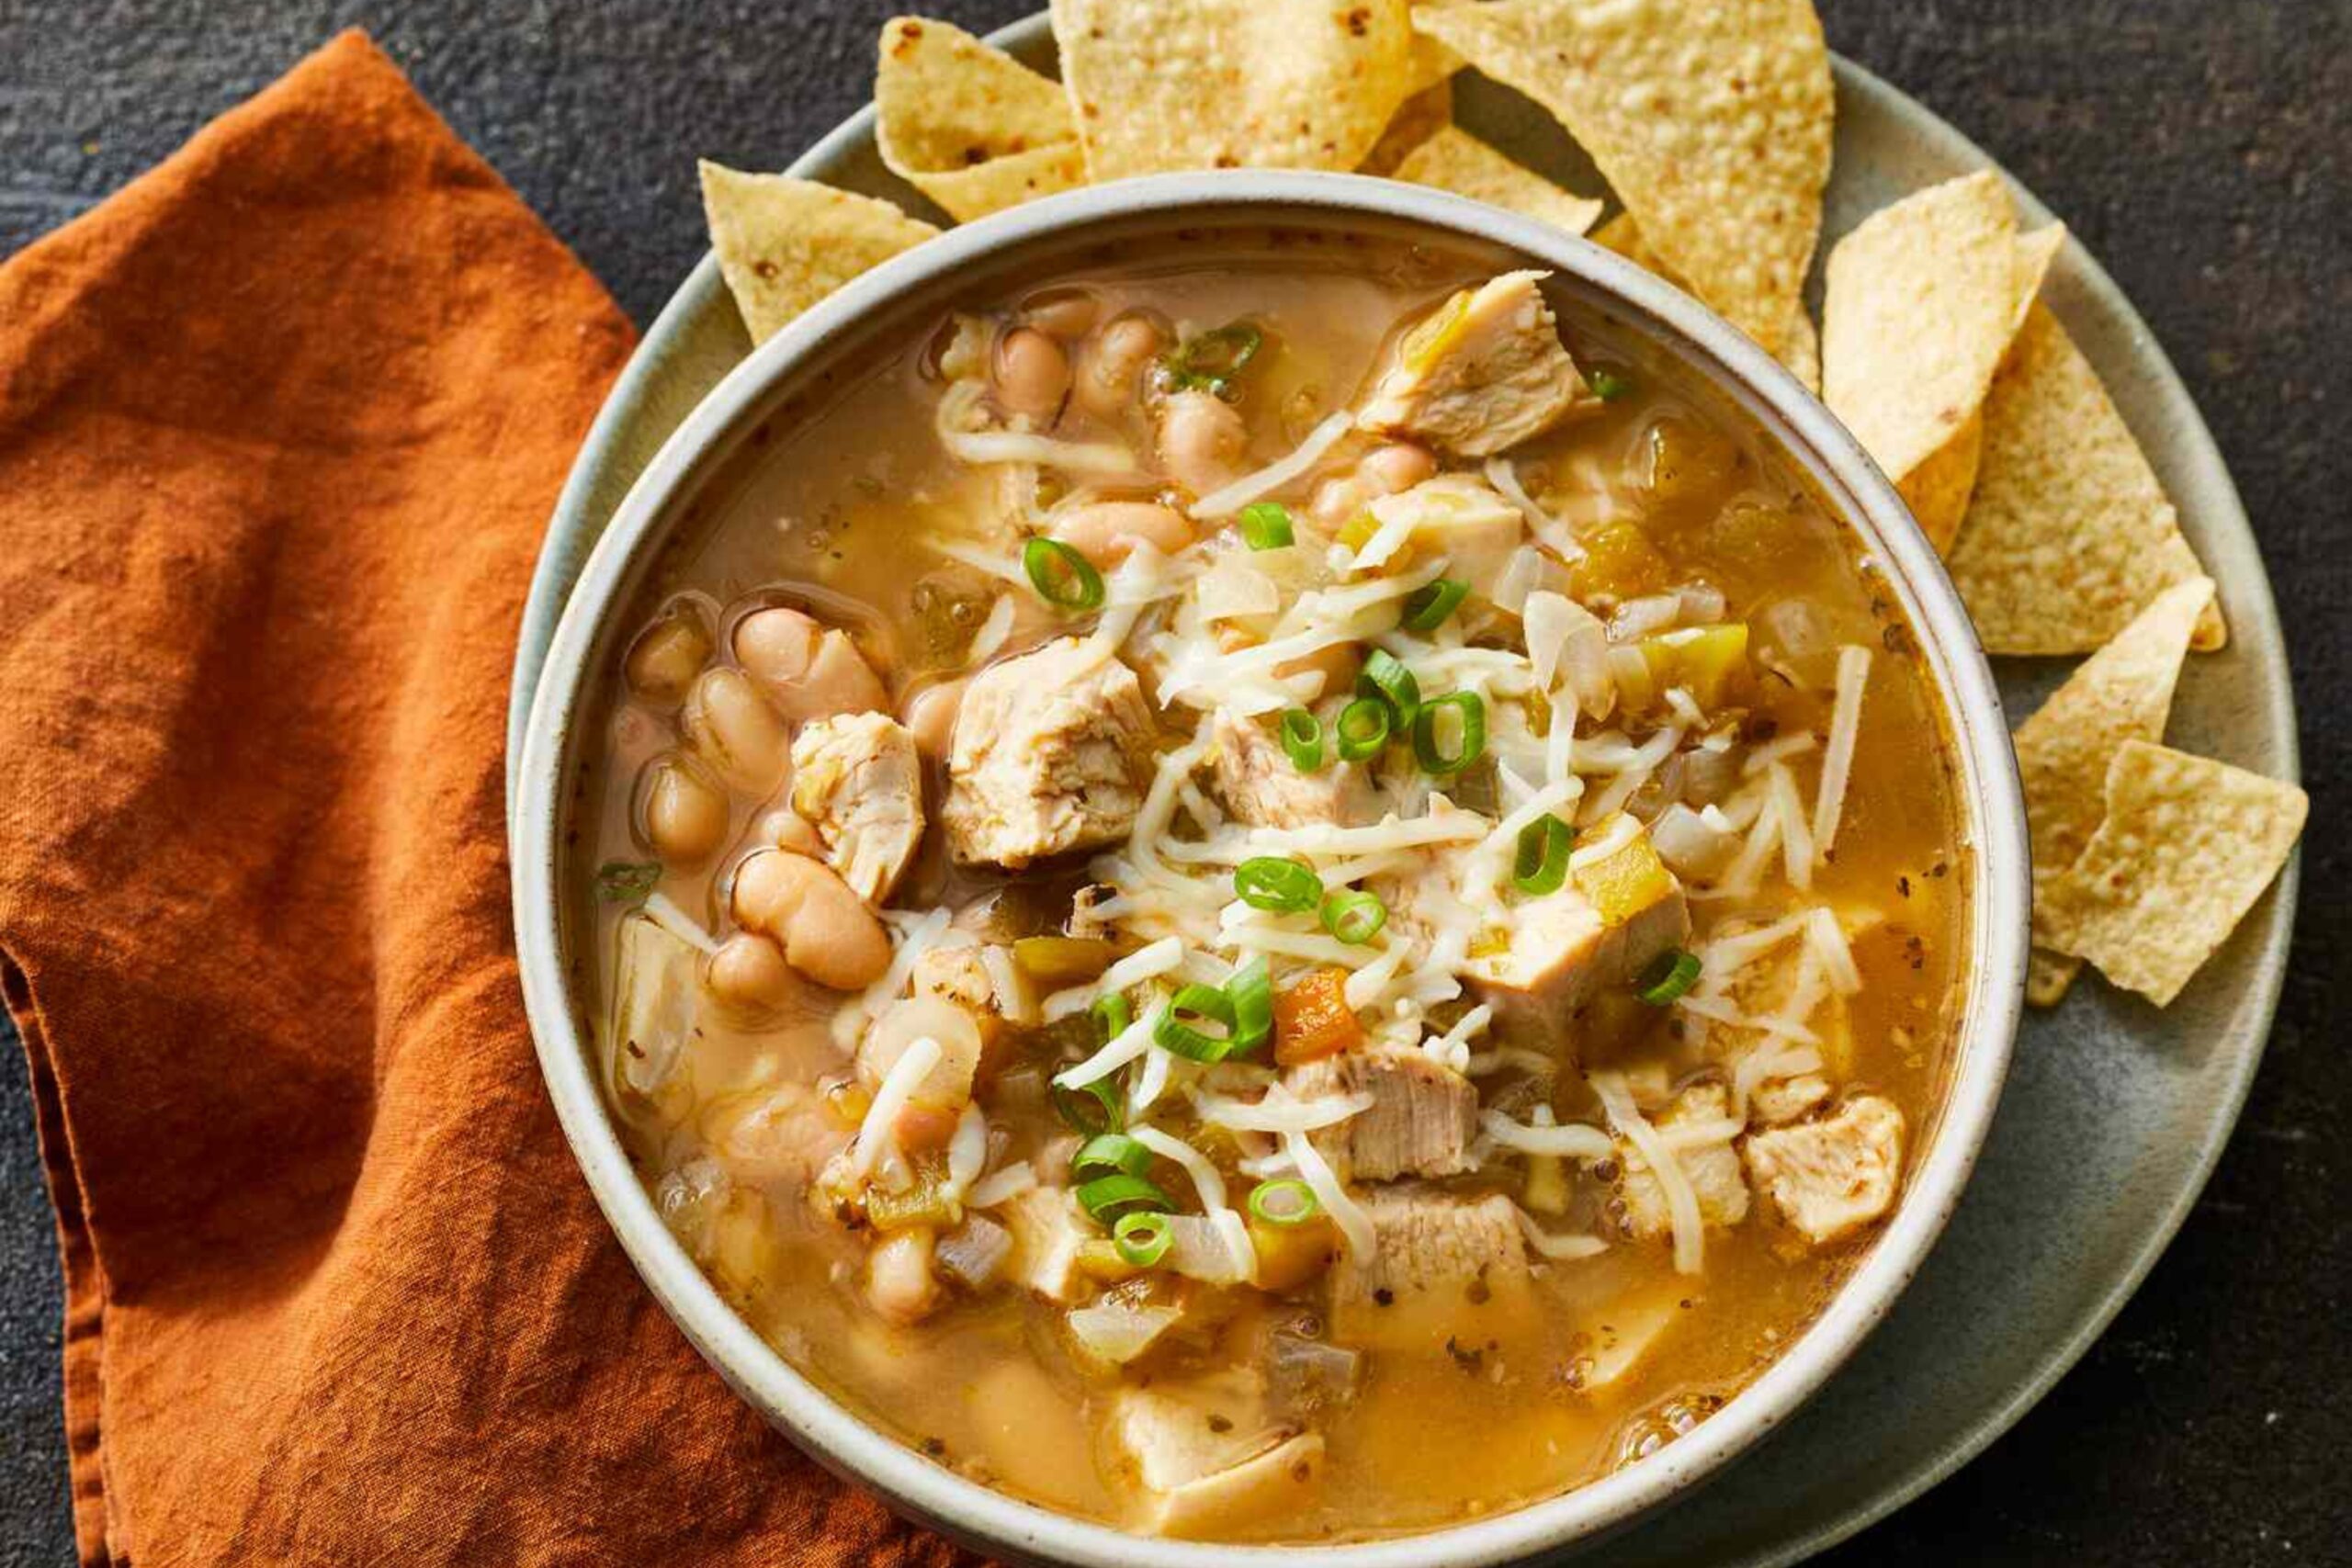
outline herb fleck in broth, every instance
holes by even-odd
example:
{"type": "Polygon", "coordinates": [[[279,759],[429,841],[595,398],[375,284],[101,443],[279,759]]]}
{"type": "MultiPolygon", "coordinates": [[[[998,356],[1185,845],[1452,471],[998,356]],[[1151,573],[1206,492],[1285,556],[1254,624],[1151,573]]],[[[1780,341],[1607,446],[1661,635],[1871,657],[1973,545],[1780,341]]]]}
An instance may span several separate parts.
{"type": "Polygon", "coordinates": [[[1967,876],[1940,716],[1892,595],[1762,440],[1644,342],[1461,258],[1398,247],[1197,244],[1174,265],[1117,259],[973,303],[758,443],[739,484],[667,561],[612,694],[583,807],[581,889],[613,1105],[665,1218],[729,1299],[796,1363],[903,1441],[1013,1494],[1133,1529],[1237,1540],[1322,1540],[1429,1529],[1582,1484],[1689,1430],[1771,1361],[1850,1269],[1933,1120],[1954,1012],[1967,876]],[[1261,494],[1241,481],[1302,448],[1320,456],[1261,494]],[[1851,740],[1845,789],[1821,784],[1851,740]]]}

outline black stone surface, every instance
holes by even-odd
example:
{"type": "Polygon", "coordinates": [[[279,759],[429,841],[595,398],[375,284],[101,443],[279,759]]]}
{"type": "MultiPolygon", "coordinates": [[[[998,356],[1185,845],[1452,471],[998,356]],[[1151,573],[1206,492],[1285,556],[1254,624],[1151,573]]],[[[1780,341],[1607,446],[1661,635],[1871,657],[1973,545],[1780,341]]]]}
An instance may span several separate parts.
{"type": "MultiPolygon", "coordinates": [[[[2253,1100],[2207,1194],[2153,1277],[2089,1357],[2012,1433],[1940,1488],[1829,1556],[1829,1562],[2120,1565],[2350,1562],[2352,1267],[2344,1240],[2352,1065],[2333,1025],[2352,915],[2345,887],[2352,613],[2352,3],[2330,0],[1822,0],[1830,41],[1958,124],[2043,197],[2114,273],[2175,358],[2211,423],[2258,529],[2294,652],[2312,815],[2293,975],[2253,1100]]],[[[753,167],[780,165],[868,96],[874,39],[888,0],[670,5],[652,0],[561,6],[540,0],[0,0],[0,255],[73,219],[347,23],[367,25],[455,127],[503,173],[643,323],[704,249],[692,165],[698,153],[753,167]]],[[[71,1562],[57,1377],[59,1285],[23,1070],[0,1064],[0,1568],[71,1562]]],[[[945,0],[929,8],[983,31],[1042,0],[945,0]]]]}

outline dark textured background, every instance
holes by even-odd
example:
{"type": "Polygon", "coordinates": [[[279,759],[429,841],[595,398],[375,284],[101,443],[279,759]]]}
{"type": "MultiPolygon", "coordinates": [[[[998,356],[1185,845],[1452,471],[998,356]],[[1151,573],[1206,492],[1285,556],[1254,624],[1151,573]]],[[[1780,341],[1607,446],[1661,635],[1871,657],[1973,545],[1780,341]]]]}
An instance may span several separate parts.
{"type": "MultiPolygon", "coordinates": [[[[2211,1564],[2352,1561],[2342,1529],[2352,1510],[2352,1280],[2342,1207],[2352,1182],[2342,1141],[2352,1069],[2334,1017],[2352,909],[2343,898],[2352,594],[2352,445],[2342,425],[2351,400],[2352,0],[1822,0],[1831,42],[1952,119],[2044,198],[2112,271],[2171,353],[2211,421],[2258,529],[2295,654],[2312,814],[2293,971],[2268,1056],[2238,1133],[2188,1225],[2120,1321],[2040,1408],[1961,1475],[1832,1556],[1835,1563],[2211,1564]]],[[[367,25],[438,107],[645,322],[703,250],[692,159],[779,167],[866,97],[883,0],[673,6],[651,0],[565,7],[523,0],[347,3],[0,0],[0,255],[71,220],[348,22],[367,25]]],[[[0,1062],[0,1568],[71,1562],[57,1399],[58,1281],[23,1072],[0,1062]]],[[[1042,0],[952,0],[929,8],[984,31],[1042,0]]]]}

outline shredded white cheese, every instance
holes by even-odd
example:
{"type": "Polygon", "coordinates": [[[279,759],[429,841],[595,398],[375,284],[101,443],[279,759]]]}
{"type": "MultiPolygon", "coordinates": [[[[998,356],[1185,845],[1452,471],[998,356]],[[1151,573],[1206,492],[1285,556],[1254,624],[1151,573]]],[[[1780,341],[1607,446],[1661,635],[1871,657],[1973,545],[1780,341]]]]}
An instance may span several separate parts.
{"type": "Polygon", "coordinates": [[[1589,1160],[1608,1158],[1614,1151],[1614,1141],[1602,1130],[1580,1123],[1551,1126],[1523,1124],[1498,1111],[1483,1111],[1478,1121],[1482,1130],[1498,1145],[1519,1153],[1589,1160]]]}
{"type": "Polygon", "coordinates": [[[1703,1267],[1704,1226],[1696,1193],[1677,1157],[1653,1125],[1642,1115],[1623,1076],[1611,1073],[1595,1073],[1589,1077],[1611,1124],[1633,1145],[1657,1182],[1667,1202],[1673,1235],[1673,1258],[1679,1273],[1698,1275],[1703,1267]]]}
{"type": "Polygon", "coordinates": [[[1338,411],[1317,424],[1292,453],[1197,500],[1189,510],[1195,519],[1215,520],[1235,513],[1244,506],[1310,472],[1352,427],[1352,414],[1338,411]]]}
{"type": "Polygon", "coordinates": [[[1871,660],[1869,648],[1849,644],[1840,649],[1836,678],[1836,695],[1828,742],[1824,758],[1812,823],[1812,841],[1816,853],[1826,853],[1834,847],[1858,739],[1861,708],[1871,660]]]}
{"type": "Polygon", "coordinates": [[[876,1089],[852,1146],[849,1169],[860,1180],[870,1175],[886,1147],[895,1147],[895,1121],[910,1103],[913,1091],[938,1064],[944,1053],[938,1042],[926,1034],[911,1041],[888,1071],[876,1089]]]}
{"type": "Polygon", "coordinates": [[[1021,1161],[1000,1168],[980,1179],[971,1186],[963,1202],[966,1209],[976,1210],[993,1208],[1038,1186],[1034,1168],[1028,1161],[1021,1161]]]}
{"type": "Polygon", "coordinates": [[[1177,969],[1184,956],[1183,943],[1174,937],[1156,941],[1109,965],[1094,982],[1057,991],[1047,996],[1041,1010],[1044,1021],[1050,1024],[1086,1010],[1101,997],[1122,991],[1177,969]]]}
{"type": "Polygon", "coordinates": [[[1525,1209],[1514,1204],[1515,1213],[1527,1245],[1541,1257],[1552,1261],[1570,1261],[1591,1258],[1607,1251],[1610,1244],[1598,1235],[1547,1232],[1525,1209]]]}
{"type": "Polygon", "coordinates": [[[1303,1132],[1283,1134],[1283,1147],[1295,1168],[1340,1229],[1351,1258],[1368,1261],[1376,1252],[1376,1233],[1368,1214],[1351,1198],[1330,1167],[1303,1132]]]}

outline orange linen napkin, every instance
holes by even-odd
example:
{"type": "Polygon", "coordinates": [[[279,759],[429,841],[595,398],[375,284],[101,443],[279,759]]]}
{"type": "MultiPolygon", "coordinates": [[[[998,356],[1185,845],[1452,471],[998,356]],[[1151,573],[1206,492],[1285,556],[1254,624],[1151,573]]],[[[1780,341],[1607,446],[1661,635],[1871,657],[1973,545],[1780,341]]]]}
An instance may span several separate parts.
{"type": "Polygon", "coordinates": [[[606,1234],[560,1135],[530,1056],[511,945],[502,807],[502,724],[514,628],[542,521],[631,334],[603,290],[363,38],[346,34],[108,203],[0,267],[0,926],[7,1002],[26,1037],[67,1273],[66,1382],[76,1529],[88,1563],[888,1563],[948,1561],[951,1550],[817,1471],[731,1397],[657,1310],[606,1234]]]}

